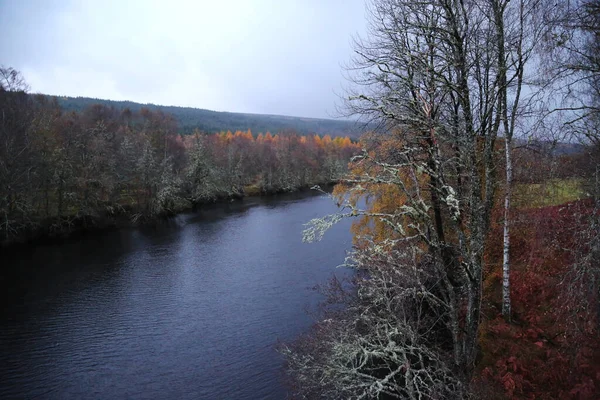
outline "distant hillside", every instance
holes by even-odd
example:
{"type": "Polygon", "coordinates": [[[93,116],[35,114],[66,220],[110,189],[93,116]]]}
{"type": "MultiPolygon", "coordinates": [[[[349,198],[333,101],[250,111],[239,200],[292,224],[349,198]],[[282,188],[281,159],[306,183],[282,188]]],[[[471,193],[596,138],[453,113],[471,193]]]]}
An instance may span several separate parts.
{"type": "Polygon", "coordinates": [[[516,146],[520,148],[526,148],[539,151],[547,154],[551,154],[556,156],[567,155],[567,156],[572,155],[580,154],[589,149],[589,147],[580,143],[575,143],[559,142],[548,140],[538,140],[516,139],[515,142],[516,146]]]}
{"type": "Polygon", "coordinates": [[[332,136],[349,136],[354,139],[360,136],[359,127],[351,121],[295,117],[287,116],[259,114],[249,114],[229,112],[220,112],[197,108],[144,104],[128,101],[118,101],[80,97],[49,96],[55,97],[63,108],[68,111],[80,111],[94,104],[103,104],[120,109],[129,108],[133,111],[138,111],[142,108],[157,109],[173,115],[177,119],[180,131],[185,134],[191,133],[196,129],[207,133],[211,133],[229,130],[233,131],[250,129],[256,133],[269,131],[273,133],[285,131],[295,131],[300,134],[328,134],[332,136]]]}

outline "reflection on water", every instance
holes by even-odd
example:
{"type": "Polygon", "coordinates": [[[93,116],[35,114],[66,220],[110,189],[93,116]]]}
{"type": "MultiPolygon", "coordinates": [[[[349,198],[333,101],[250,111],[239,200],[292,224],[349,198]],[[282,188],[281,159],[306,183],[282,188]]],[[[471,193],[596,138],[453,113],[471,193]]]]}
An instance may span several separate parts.
{"type": "Polygon", "coordinates": [[[311,219],[335,211],[335,206],[326,197],[294,195],[270,199],[253,199],[204,208],[199,212],[178,216],[155,227],[91,234],[56,245],[31,246],[0,255],[2,302],[0,341],[0,398],[101,399],[130,398],[161,399],[285,399],[285,389],[281,383],[281,360],[274,348],[278,340],[289,340],[308,328],[311,321],[304,311],[307,305],[314,305],[320,297],[309,288],[328,279],[352,244],[347,221],[332,229],[321,243],[307,244],[301,242],[302,225],[311,219]]]}

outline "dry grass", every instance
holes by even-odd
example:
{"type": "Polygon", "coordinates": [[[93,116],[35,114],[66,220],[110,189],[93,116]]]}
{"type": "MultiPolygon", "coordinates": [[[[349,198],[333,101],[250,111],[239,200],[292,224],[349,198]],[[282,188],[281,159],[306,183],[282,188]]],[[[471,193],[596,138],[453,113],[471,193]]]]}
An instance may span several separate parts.
{"type": "Polygon", "coordinates": [[[514,206],[518,208],[535,208],[553,206],[584,199],[590,196],[583,188],[581,179],[572,179],[559,179],[549,180],[543,183],[533,184],[519,184],[515,185],[514,194],[514,206]]]}

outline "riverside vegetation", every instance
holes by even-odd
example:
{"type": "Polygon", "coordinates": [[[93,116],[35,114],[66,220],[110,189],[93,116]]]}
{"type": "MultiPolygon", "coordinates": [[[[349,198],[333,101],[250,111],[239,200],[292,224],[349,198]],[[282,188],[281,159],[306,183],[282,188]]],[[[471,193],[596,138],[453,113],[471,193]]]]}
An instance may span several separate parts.
{"type": "Polygon", "coordinates": [[[27,87],[18,71],[4,67],[1,72],[4,79],[0,91],[0,107],[2,114],[0,125],[0,240],[5,243],[40,236],[51,236],[108,224],[138,222],[176,213],[203,203],[246,196],[293,191],[312,186],[334,183],[345,173],[349,159],[358,151],[358,145],[348,138],[313,135],[259,133],[255,136],[250,130],[204,135],[197,130],[192,134],[180,135],[173,115],[142,107],[138,112],[96,104],[77,112],[64,112],[53,97],[26,94],[27,87]]]}
{"type": "Polygon", "coordinates": [[[355,247],[345,263],[356,272],[350,280],[328,285],[321,321],[297,341],[282,345],[294,399],[600,399],[600,124],[600,62],[600,1],[547,2],[534,0],[370,0],[368,33],[354,41],[355,56],[347,70],[353,84],[345,102],[347,111],[381,127],[383,132],[362,138],[363,153],[353,160],[349,174],[335,191],[342,212],[310,221],[304,235],[307,240],[319,239],[330,226],[344,218],[354,218],[355,247]],[[580,154],[563,155],[550,145],[561,140],[582,145],[580,154]]]}

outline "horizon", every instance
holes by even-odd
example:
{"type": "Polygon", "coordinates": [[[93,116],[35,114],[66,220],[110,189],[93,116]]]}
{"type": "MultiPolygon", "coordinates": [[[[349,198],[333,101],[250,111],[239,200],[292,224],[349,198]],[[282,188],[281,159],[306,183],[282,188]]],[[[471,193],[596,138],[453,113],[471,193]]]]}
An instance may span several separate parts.
{"type": "Polygon", "coordinates": [[[220,113],[251,115],[262,116],[285,117],[302,119],[325,120],[340,122],[354,123],[358,121],[350,119],[333,117],[309,117],[294,115],[275,114],[243,112],[224,110],[215,110],[206,108],[189,106],[183,106],[171,104],[144,103],[131,100],[119,100],[104,98],[81,96],[59,95],[43,93],[29,93],[35,95],[49,96],[66,99],[70,98],[75,99],[86,99],[104,101],[122,103],[135,103],[144,106],[167,107],[181,108],[220,113]]]}
{"type": "Polygon", "coordinates": [[[0,22],[5,28],[5,34],[0,40],[0,49],[4,56],[0,63],[20,71],[30,86],[32,93],[44,93],[57,96],[98,98],[158,105],[163,104],[216,111],[323,119],[336,119],[340,93],[344,92],[343,64],[349,62],[352,54],[352,38],[365,32],[365,4],[362,0],[321,2],[317,0],[284,3],[271,0],[258,0],[251,3],[236,0],[226,5],[182,0],[167,4],[149,4],[141,0],[129,2],[78,3],[74,1],[55,3],[36,0],[8,0],[0,4],[0,22]]]}

